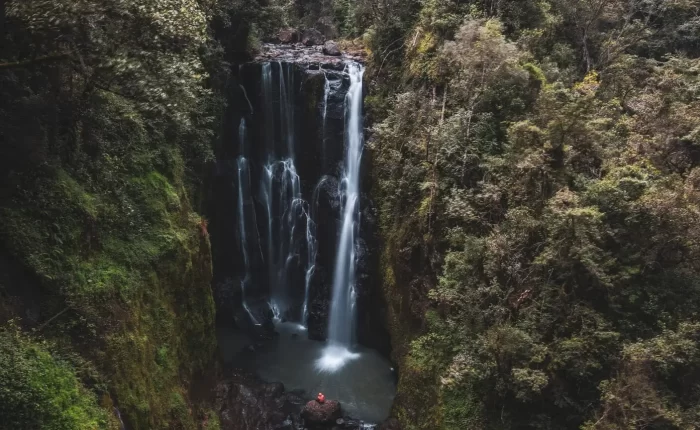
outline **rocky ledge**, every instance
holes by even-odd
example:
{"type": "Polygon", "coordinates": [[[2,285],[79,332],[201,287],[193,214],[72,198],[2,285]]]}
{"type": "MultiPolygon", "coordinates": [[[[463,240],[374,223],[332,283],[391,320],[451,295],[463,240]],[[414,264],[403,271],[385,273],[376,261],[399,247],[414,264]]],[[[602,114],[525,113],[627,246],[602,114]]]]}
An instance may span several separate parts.
{"type": "Polygon", "coordinates": [[[222,430],[400,430],[395,420],[390,420],[380,425],[365,424],[362,421],[342,416],[342,409],[340,403],[334,400],[326,400],[323,404],[313,400],[307,402],[308,398],[301,392],[287,392],[282,383],[267,383],[250,374],[235,372],[218,384],[214,390],[215,404],[220,416],[222,430]]]}
{"type": "Polygon", "coordinates": [[[357,48],[341,51],[336,43],[329,41],[322,45],[307,46],[302,43],[280,44],[274,44],[270,43],[264,44],[255,59],[256,62],[271,62],[269,61],[295,63],[306,66],[310,68],[320,68],[340,70],[344,69],[346,63],[351,62],[365,63],[365,52],[361,48],[357,48]]]}

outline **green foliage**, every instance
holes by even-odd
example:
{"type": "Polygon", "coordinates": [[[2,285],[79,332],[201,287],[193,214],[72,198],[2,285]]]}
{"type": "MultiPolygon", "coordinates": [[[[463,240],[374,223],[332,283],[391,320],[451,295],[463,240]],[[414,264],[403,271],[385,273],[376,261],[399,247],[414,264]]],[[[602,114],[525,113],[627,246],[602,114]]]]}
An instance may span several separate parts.
{"type": "Polygon", "coordinates": [[[71,430],[118,429],[118,424],[110,415],[110,411],[104,410],[97,405],[96,396],[82,385],[70,364],[52,355],[46,344],[21,333],[15,325],[11,324],[0,328],[0,420],[3,428],[22,429],[71,430]]]}
{"type": "Polygon", "coordinates": [[[187,429],[195,427],[186,405],[171,400],[171,393],[181,391],[182,375],[188,375],[207,366],[213,354],[213,302],[209,288],[211,272],[207,240],[201,237],[200,218],[190,212],[183,184],[183,164],[177,152],[154,151],[145,146],[146,140],[135,144],[122,161],[109,154],[91,163],[97,172],[104,162],[103,177],[79,170],[74,171],[80,182],[61,169],[33,183],[27,180],[22,187],[26,194],[17,194],[2,211],[3,236],[10,247],[31,269],[45,280],[47,287],[60,295],[72,311],[60,324],[47,330],[58,335],[68,327],[79,336],[78,349],[90,345],[83,353],[100,364],[102,372],[112,380],[111,388],[119,401],[121,410],[137,428],[168,428],[176,422],[187,423],[187,429]],[[163,173],[148,169],[163,168],[163,173]],[[91,187],[88,192],[81,183],[91,187]]]}
{"type": "MultiPolygon", "coordinates": [[[[26,288],[42,302],[37,314],[23,323],[27,328],[41,326],[43,335],[94,370],[89,380],[99,380],[109,415],[113,398],[131,429],[179,428],[192,430],[200,426],[197,407],[187,395],[192,377],[210,367],[214,354],[214,306],[210,288],[211,260],[208,238],[196,209],[204,169],[213,156],[211,148],[223,102],[213,91],[209,70],[219,73],[223,64],[208,21],[225,13],[231,5],[186,0],[84,1],[45,1],[9,2],[0,52],[0,100],[0,129],[3,133],[0,209],[1,260],[17,262],[34,282],[26,288]]],[[[25,296],[9,290],[15,313],[23,312],[25,296]]]]}
{"type": "Polygon", "coordinates": [[[41,43],[35,46],[35,55],[68,55],[87,89],[98,88],[117,91],[139,101],[139,108],[152,113],[171,116],[180,123],[188,124],[191,119],[187,108],[206,96],[206,91],[201,84],[207,76],[197,52],[207,41],[207,9],[196,0],[132,0],[115,3],[88,0],[74,1],[55,1],[33,0],[9,2],[8,16],[18,19],[41,43]],[[53,40],[61,35],[74,41],[63,48],[53,40]]]}
{"type": "MultiPolygon", "coordinates": [[[[681,28],[694,28],[697,19],[685,14],[691,2],[525,2],[471,2],[423,1],[419,12],[403,20],[403,45],[392,61],[373,56],[372,81],[376,87],[370,106],[377,119],[369,145],[381,203],[382,228],[392,283],[386,291],[393,319],[407,308],[421,314],[420,324],[395,327],[405,350],[396,408],[406,428],[482,429],[531,428],[563,429],[576,428],[696,428],[699,424],[695,388],[698,383],[694,346],[700,285],[698,210],[700,199],[696,130],[699,119],[697,52],[691,47],[685,56],[676,54],[681,28]],[[657,19],[662,10],[670,14],[668,21],[657,19]],[[431,403],[418,388],[436,396],[431,403]]],[[[374,38],[373,52],[391,52],[390,42],[374,38]]],[[[375,20],[375,36],[392,28],[375,20]]]]}

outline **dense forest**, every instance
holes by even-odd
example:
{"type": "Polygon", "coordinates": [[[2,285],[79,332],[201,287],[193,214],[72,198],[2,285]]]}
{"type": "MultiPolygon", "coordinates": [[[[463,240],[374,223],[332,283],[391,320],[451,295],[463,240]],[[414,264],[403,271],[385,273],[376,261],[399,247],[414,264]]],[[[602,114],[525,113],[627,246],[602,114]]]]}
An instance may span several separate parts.
{"type": "Polygon", "coordinates": [[[208,208],[211,174],[222,139],[227,96],[238,69],[283,28],[312,28],[366,55],[364,187],[377,205],[380,265],[377,283],[386,302],[386,322],[399,377],[391,424],[404,429],[700,429],[700,0],[8,0],[0,10],[0,429],[121,429],[174,429],[225,429],[205,385],[222,372],[218,362],[208,208]]]}

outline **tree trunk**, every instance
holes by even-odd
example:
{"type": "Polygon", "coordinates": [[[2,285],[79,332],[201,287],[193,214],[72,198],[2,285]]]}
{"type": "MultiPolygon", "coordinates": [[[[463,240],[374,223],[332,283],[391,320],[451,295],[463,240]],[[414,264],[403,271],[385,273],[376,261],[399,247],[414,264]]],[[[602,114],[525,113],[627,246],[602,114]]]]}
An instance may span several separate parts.
{"type": "Polygon", "coordinates": [[[473,114],[473,110],[471,108],[468,112],[468,118],[467,127],[466,140],[467,148],[465,148],[463,159],[462,176],[462,185],[466,185],[465,181],[466,175],[466,166],[468,158],[468,148],[470,136],[472,118],[473,114]]]}

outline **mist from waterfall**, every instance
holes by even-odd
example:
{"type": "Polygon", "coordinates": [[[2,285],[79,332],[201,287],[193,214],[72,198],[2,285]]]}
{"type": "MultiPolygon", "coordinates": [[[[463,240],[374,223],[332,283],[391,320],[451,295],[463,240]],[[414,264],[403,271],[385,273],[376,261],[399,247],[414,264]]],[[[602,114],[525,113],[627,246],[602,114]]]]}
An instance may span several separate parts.
{"type": "Polygon", "coordinates": [[[346,96],[345,109],[345,131],[346,147],[344,168],[340,184],[342,222],[336,257],[328,330],[328,346],[317,365],[320,371],[334,371],[345,365],[348,361],[358,356],[350,351],[355,340],[354,336],[356,320],[356,291],[355,287],[356,255],[356,238],[359,232],[360,214],[360,166],[363,147],[363,124],[362,113],[363,87],[362,83],[364,71],[363,67],[355,63],[347,65],[346,72],[350,78],[350,87],[346,96]]]}

